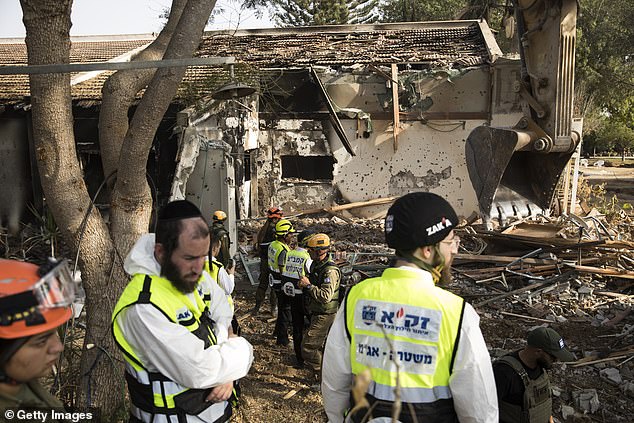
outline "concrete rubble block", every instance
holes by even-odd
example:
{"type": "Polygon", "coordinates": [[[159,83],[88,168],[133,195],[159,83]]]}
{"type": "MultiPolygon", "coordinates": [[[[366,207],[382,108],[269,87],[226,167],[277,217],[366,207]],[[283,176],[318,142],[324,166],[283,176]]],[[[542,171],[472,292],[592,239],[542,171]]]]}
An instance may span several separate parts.
{"type": "Polygon", "coordinates": [[[585,413],[589,413],[593,414],[600,409],[600,404],[597,392],[595,389],[584,389],[573,392],[573,396],[574,402],[576,407],[580,409],[585,413]]]}
{"type": "Polygon", "coordinates": [[[609,383],[616,386],[620,385],[622,382],[622,378],[620,373],[618,369],[611,367],[600,370],[600,374],[601,378],[605,380],[609,383]]]}
{"type": "Polygon", "coordinates": [[[586,286],[581,286],[577,291],[580,296],[590,296],[593,294],[594,288],[586,286]]]}
{"type": "Polygon", "coordinates": [[[634,398],[634,382],[630,381],[627,381],[621,385],[622,388],[624,393],[628,396],[632,398],[634,398]]]}
{"type": "Polygon", "coordinates": [[[562,417],[564,421],[567,421],[567,419],[575,414],[575,410],[573,407],[565,405],[562,405],[561,410],[562,417]]]}

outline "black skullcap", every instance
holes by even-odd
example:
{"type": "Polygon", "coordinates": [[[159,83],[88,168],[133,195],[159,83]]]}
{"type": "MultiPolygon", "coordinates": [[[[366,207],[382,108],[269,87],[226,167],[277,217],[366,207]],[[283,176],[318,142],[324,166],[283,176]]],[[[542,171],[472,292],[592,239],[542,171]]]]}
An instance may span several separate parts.
{"type": "Polygon", "coordinates": [[[173,201],[164,206],[159,212],[158,219],[162,221],[179,220],[196,217],[202,217],[202,214],[196,205],[186,200],[176,200],[178,201],[173,201]]]}
{"type": "Polygon", "coordinates": [[[385,221],[385,233],[387,245],[392,248],[402,251],[410,251],[420,247],[434,245],[443,240],[458,223],[458,218],[452,206],[443,198],[435,194],[427,192],[417,192],[407,194],[397,199],[388,211],[385,221]]]}

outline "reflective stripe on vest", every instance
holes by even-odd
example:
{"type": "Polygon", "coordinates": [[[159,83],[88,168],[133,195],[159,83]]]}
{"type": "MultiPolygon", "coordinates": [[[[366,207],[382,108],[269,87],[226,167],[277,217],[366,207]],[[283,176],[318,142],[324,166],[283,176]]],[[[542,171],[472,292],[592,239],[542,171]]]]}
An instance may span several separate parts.
{"type": "Polygon", "coordinates": [[[279,255],[284,251],[289,251],[289,247],[285,244],[279,240],[275,240],[269,244],[268,251],[268,265],[270,272],[273,277],[274,281],[280,281],[281,275],[281,270],[278,263],[279,255]]]}
{"type": "Polygon", "coordinates": [[[500,422],[527,423],[546,423],[550,421],[550,417],[552,413],[552,399],[548,374],[543,370],[541,375],[535,380],[530,379],[526,370],[519,360],[515,357],[507,354],[496,361],[498,363],[502,363],[511,367],[520,377],[524,385],[523,406],[513,404],[500,400],[499,407],[500,422]]]}
{"type": "MultiPolygon", "coordinates": [[[[219,281],[219,274],[220,268],[224,267],[222,263],[213,259],[212,259],[210,263],[207,261],[209,268],[209,272],[215,282],[222,288],[222,287],[219,281]]],[[[229,303],[232,312],[234,312],[234,303],[232,298],[230,294],[226,294],[226,297],[229,303]]]]}
{"type": "Polygon", "coordinates": [[[351,288],[346,299],[346,326],[351,342],[350,354],[352,373],[356,375],[368,367],[372,376],[372,382],[367,392],[381,401],[394,401],[397,371],[393,361],[398,360],[400,366],[399,377],[402,401],[408,403],[433,403],[440,400],[452,398],[449,384],[456,344],[460,331],[464,302],[462,298],[421,280],[418,273],[402,269],[387,268],[380,277],[368,279],[351,288]]]}
{"type": "Polygon", "coordinates": [[[308,251],[304,250],[299,250],[298,249],[287,251],[284,265],[281,273],[281,275],[290,279],[298,280],[302,276],[306,276],[306,272],[305,265],[310,258],[308,251]]]}
{"type": "MultiPolygon", "coordinates": [[[[175,382],[158,372],[148,371],[125,338],[117,320],[119,313],[130,306],[137,304],[150,304],[160,311],[171,322],[183,326],[204,342],[204,349],[217,343],[213,330],[213,323],[207,314],[209,303],[204,301],[204,297],[210,298],[210,293],[203,292],[201,283],[193,293],[194,301],[176,289],[169,280],[156,276],[137,274],[129,282],[116,305],[112,317],[112,330],[115,341],[123,353],[126,363],[126,371],[131,400],[136,409],[153,415],[186,415],[188,411],[175,405],[202,393],[206,390],[191,389],[175,382]]],[[[225,404],[213,413],[215,421],[224,415],[229,404],[225,404]]],[[[205,404],[203,409],[196,414],[204,411],[209,407],[205,404]]]]}
{"type": "Polygon", "coordinates": [[[306,263],[310,258],[308,251],[303,249],[295,249],[287,252],[286,255],[284,265],[281,272],[281,280],[284,285],[288,282],[292,283],[294,294],[299,295],[303,294],[303,291],[298,286],[299,277],[307,275],[306,268],[306,263]]]}

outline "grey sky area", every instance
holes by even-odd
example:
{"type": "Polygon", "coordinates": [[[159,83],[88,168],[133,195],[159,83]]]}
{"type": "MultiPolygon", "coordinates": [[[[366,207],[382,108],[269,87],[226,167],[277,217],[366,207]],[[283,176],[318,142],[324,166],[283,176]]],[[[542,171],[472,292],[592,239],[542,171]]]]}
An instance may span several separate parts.
{"type": "MultiPolygon", "coordinates": [[[[73,5],[71,35],[135,34],[159,32],[163,24],[163,19],[159,18],[162,12],[168,9],[171,4],[171,0],[74,0],[73,5]]],[[[239,2],[228,0],[218,0],[216,10],[222,9],[222,14],[214,16],[213,23],[206,29],[229,29],[264,28],[274,26],[265,12],[263,17],[258,18],[252,10],[240,11],[239,2]]],[[[25,33],[19,0],[0,0],[0,38],[15,37],[23,37],[25,33]]]]}

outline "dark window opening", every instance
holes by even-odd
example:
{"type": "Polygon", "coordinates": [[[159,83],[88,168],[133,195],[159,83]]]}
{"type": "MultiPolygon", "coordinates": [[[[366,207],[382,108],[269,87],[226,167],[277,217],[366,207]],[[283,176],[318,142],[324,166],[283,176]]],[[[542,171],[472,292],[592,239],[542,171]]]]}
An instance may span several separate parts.
{"type": "Polygon", "coordinates": [[[294,178],[317,181],[320,180],[333,180],[334,157],[330,156],[288,156],[282,156],[282,178],[294,178]]]}
{"type": "Polygon", "coordinates": [[[252,151],[250,150],[245,152],[243,158],[244,180],[247,181],[251,180],[251,157],[252,151]]]}

